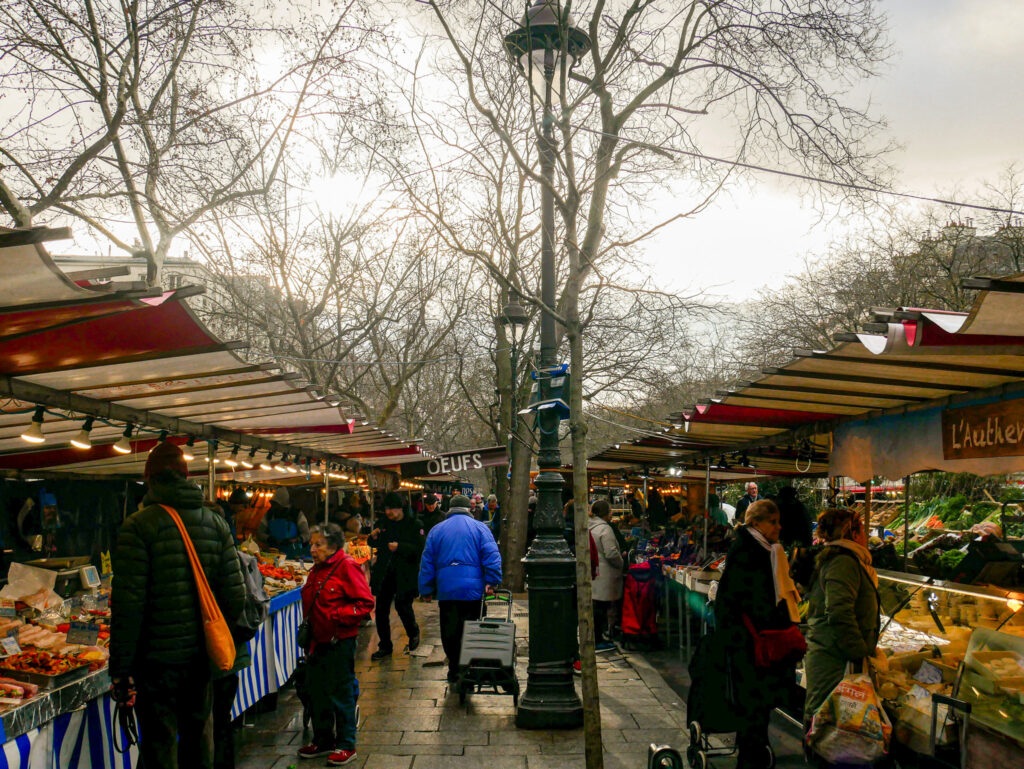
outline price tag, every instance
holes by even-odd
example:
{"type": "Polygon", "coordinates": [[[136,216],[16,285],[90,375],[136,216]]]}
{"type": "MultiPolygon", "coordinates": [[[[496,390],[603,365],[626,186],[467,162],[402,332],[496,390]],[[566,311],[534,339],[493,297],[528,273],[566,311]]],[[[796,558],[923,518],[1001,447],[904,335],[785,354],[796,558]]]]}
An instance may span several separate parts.
{"type": "Polygon", "coordinates": [[[0,598],[0,616],[12,617],[18,615],[15,606],[15,600],[7,598],[0,598]]]}
{"type": "Polygon", "coordinates": [[[10,628],[6,633],[6,637],[13,637],[17,638],[20,634],[20,630],[22,626],[18,625],[10,628]]]}
{"type": "Polygon", "coordinates": [[[98,626],[88,622],[72,621],[67,636],[67,644],[77,644],[89,646],[93,646],[97,643],[99,631],[98,626]]]}
{"type": "Polygon", "coordinates": [[[22,653],[21,652],[21,648],[16,637],[6,637],[0,640],[0,645],[8,656],[22,653]]]}
{"type": "Polygon", "coordinates": [[[942,679],[942,673],[936,666],[925,660],[921,665],[919,671],[915,674],[914,679],[925,684],[934,684],[941,683],[942,679]]]}
{"type": "Polygon", "coordinates": [[[101,574],[104,576],[110,575],[112,572],[111,556],[110,551],[105,551],[101,553],[101,574]]]}

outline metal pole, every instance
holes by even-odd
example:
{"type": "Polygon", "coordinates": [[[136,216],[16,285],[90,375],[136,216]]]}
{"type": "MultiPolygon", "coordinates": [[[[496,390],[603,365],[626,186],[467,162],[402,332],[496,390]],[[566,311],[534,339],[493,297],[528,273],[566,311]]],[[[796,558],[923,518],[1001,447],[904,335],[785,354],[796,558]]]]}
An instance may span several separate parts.
{"type": "Polygon", "coordinates": [[[650,509],[648,491],[648,470],[647,466],[643,466],[643,519],[642,518],[643,524],[647,529],[652,530],[650,525],[649,510],[650,509]]]}
{"type": "Polygon", "coordinates": [[[324,503],[325,505],[324,520],[325,527],[329,522],[330,487],[330,462],[325,463],[324,476],[324,480],[325,498],[324,503]]]}
{"type": "Polygon", "coordinates": [[[908,567],[908,546],[910,515],[910,484],[912,473],[904,478],[905,507],[904,512],[903,557],[903,571],[907,573],[908,567]]]}
{"type": "Polygon", "coordinates": [[[207,459],[208,457],[208,486],[209,496],[211,504],[216,504],[216,444],[213,440],[208,443],[207,459]]]}
{"type": "Polygon", "coordinates": [[[709,505],[711,468],[710,458],[708,458],[706,468],[705,504],[705,509],[703,535],[703,541],[702,558],[707,558],[707,540],[710,509],[709,505]]]}
{"type": "MultiPolygon", "coordinates": [[[[577,648],[576,602],[574,592],[576,581],[576,560],[564,537],[561,498],[563,483],[558,435],[560,416],[555,409],[544,409],[536,416],[540,432],[537,477],[538,501],[535,517],[536,536],[524,560],[527,579],[530,637],[544,642],[530,644],[527,684],[516,714],[516,725],[521,728],[576,728],[583,724],[583,708],[574,684],[572,665],[577,648]]],[[[541,293],[543,305],[540,321],[540,372],[538,386],[541,399],[547,399],[551,387],[543,371],[556,365],[557,343],[555,320],[550,311],[555,307],[554,204],[553,192],[555,155],[552,103],[552,80],[555,75],[555,52],[549,47],[545,52],[544,62],[546,83],[539,150],[543,182],[541,190],[542,206],[541,293]]]]}
{"type": "Polygon", "coordinates": [[[870,480],[865,483],[865,499],[864,522],[865,537],[870,537],[870,529],[872,506],[872,481],[870,480]]]}

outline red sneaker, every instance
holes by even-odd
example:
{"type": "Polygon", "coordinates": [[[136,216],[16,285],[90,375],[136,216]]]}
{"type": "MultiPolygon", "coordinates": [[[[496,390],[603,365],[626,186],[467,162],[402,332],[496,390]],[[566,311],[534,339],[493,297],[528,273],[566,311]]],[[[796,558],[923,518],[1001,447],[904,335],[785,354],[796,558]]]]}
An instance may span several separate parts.
{"type": "Polygon", "coordinates": [[[581,675],[581,660],[576,660],[573,664],[573,673],[576,675],[581,675]]]}
{"type": "Polygon", "coordinates": [[[334,766],[342,766],[356,759],[357,755],[356,750],[352,749],[353,750],[340,750],[331,753],[327,760],[328,764],[334,766]]]}
{"type": "Polygon", "coordinates": [[[300,758],[307,759],[317,758],[322,756],[329,755],[334,752],[334,749],[330,747],[322,747],[315,744],[310,744],[303,747],[298,750],[298,755],[300,758]]]}

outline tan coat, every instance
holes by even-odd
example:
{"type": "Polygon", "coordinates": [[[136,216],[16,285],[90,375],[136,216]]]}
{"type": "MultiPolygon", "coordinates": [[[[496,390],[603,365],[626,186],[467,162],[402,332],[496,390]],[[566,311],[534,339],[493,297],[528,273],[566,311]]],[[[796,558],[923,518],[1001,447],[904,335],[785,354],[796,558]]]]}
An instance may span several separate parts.
{"type": "Polygon", "coordinates": [[[588,523],[589,532],[596,546],[598,557],[598,573],[592,583],[592,599],[600,601],[616,601],[623,596],[623,577],[624,559],[613,531],[609,523],[596,516],[590,516],[588,523]]]}

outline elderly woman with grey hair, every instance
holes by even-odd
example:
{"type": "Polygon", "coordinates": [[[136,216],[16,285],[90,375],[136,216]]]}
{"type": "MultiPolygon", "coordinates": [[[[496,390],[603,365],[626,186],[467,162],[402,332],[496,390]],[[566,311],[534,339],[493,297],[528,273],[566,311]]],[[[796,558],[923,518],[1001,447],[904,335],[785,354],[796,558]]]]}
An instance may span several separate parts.
{"type": "Polygon", "coordinates": [[[309,649],[305,672],[313,726],[313,742],[298,751],[300,758],[313,758],[326,755],[330,765],[345,765],[356,758],[356,683],[354,664],[357,631],[374,606],[374,600],[362,568],[344,550],[345,534],[337,524],[327,523],[311,530],[311,548],[314,564],[302,589],[303,612],[311,627],[312,642],[309,649]]]}
{"type": "Polygon", "coordinates": [[[497,496],[491,493],[487,498],[485,513],[485,520],[489,526],[496,542],[499,541],[501,532],[501,513],[497,496]]]}

